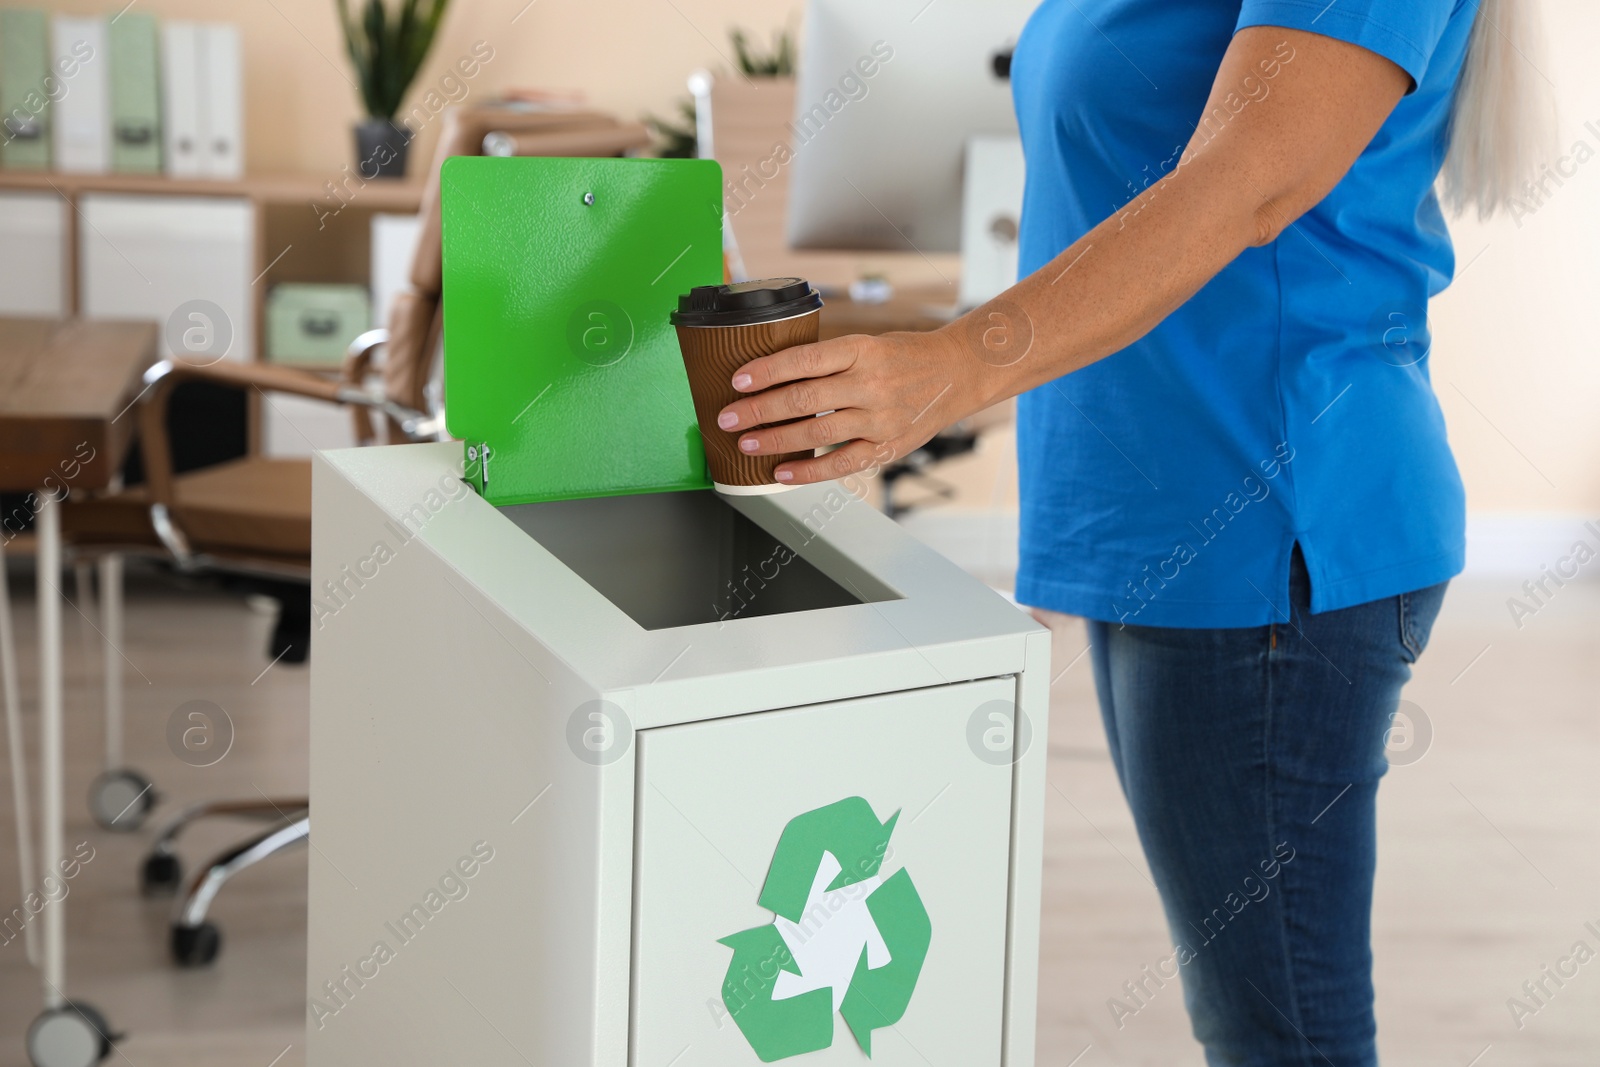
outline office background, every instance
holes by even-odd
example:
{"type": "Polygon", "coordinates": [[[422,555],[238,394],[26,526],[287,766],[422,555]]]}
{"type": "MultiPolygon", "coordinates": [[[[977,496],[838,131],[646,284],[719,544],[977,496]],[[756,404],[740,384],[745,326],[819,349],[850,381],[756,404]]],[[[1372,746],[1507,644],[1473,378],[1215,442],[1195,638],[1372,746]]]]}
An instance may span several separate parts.
{"type": "MultiPolygon", "coordinates": [[[[1459,277],[1434,307],[1433,376],[1470,498],[1469,574],[1456,588],[1408,698],[1430,714],[1438,746],[1386,782],[1378,917],[1380,1021],[1396,1063],[1584,1065],[1600,1045],[1600,973],[1592,964],[1519,1026],[1506,1002],[1584,937],[1586,920],[1600,925],[1600,855],[1594,850],[1597,660],[1600,561],[1520,627],[1506,604],[1581,540],[1600,550],[1600,454],[1600,345],[1595,338],[1600,242],[1600,8],[1589,0],[1545,0],[1550,52],[1542,66],[1561,110],[1556,169],[1526,195],[1523,209],[1492,223],[1452,219],[1459,277]]],[[[100,846],[76,894],[71,962],[77,988],[115,1012],[137,1066],[302,1063],[304,864],[297,859],[242,878],[223,911],[231,941],[216,971],[175,971],[167,961],[163,913],[133,892],[141,842],[96,834],[80,803],[96,765],[97,723],[69,732],[68,804],[76,835],[100,846]]],[[[1132,998],[1122,988],[1170,949],[1127,815],[1105,759],[1081,640],[1058,637],[1047,879],[1041,1063],[1198,1063],[1175,984],[1132,998]],[[1118,1021],[1112,999],[1134,1008],[1118,1021]]],[[[513,87],[571,91],[625,120],[671,113],[691,70],[729,67],[728,28],[741,25],[759,40],[782,26],[800,27],[800,3],[770,0],[457,0],[407,101],[408,111],[430,90],[451,103],[475,103],[513,87]],[[474,79],[453,84],[452,65],[484,40],[495,52],[474,79]]],[[[182,767],[153,730],[133,760],[158,766],[165,792],[179,799],[220,791],[292,792],[304,785],[306,675],[261,657],[271,619],[223,598],[134,584],[129,654],[152,678],[129,672],[129,715],[161,723],[182,701],[202,697],[229,706],[240,741],[232,759],[212,769],[182,767]]],[[[138,0],[136,10],[163,18],[225,19],[239,26],[243,47],[246,174],[293,172],[339,184],[355,162],[350,129],[362,113],[330,0],[138,0]]],[[[1013,554],[1016,493],[1010,429],[1002,425],[938,472],[958,490],[951,501],[908,517],[910,529],[1001,588],[1013,554]]],[[[15,945],[0,950],[0,1066],[18,1062],[19,1029],[35,1011],[32,973],[17,962],[15,945]]],[[[956,278],[955,256],[864,253],[830,282],[878,270],[904,286],[956,278]]],[[[69,696],[94,692],[93,649],[68,615],[69,696]]],[[[51,12],[109,16],[123,0],[46,0],[51,12]]],[[[428,166],[441,123],[424,124],[412,153],[412,180],[428,166]]],[[[33,646],[24,630],[23,684],[32,689],[33,646]]]]}
{"type": "MultiPolygon", "coordinates": [[[[1457,280],[1435,306],[1436,381],[1475,515],[1473,564],[1514,571],[1548,559],[1552,549],[1569,547],[1575,519],[1600,513],[1600,367],[1592,334],[1593,294],[1600,289],[1600,164],[1572,159],[1569,176],[1547,182],[1523,218],[1480,225],[1469,219],[1452,222],[1461,269],[1457,280]]],[[[628,119],[647,112],[668,115],[689,70],[729,66],[728,26],[745,26],[759,39],[783,25],[799,29],[799,8],[788,2],[588,0],[482,0],[453,9],[411,95],[412,104],[480,40],[495,47],[495,56],[467,86],[473,99],[515,86],[579,90],[592,105],[628,119]]],[[[245,53],[246,171],[322,171],[334,180],[351,161],[350,125],[361,116],[332,3],[321,0],[241,0],[224,13],[203,0],[139,0],[139,10],[169,18],[226,18],[241,27],[245,53]]],[[[1600,154],[1600,70],[1592,61],[1592,42],[1600,38],[1600,9],[1584,0],[1550,0],[1545,6],[1551,46],[1547,71],[1561,109],[1561,154],[1581,143],[1600,154]]],[[[957,507],[983,512],[1015,506],[1006,442],[998,439],[953,474],[967,489],[957,507]]],[[[863,262],[905,282],[938,281],[919,256],[865,256],[863,262]]],[[[52,11],[103,15],[99,0],[52,0],[52,11]]],[[[438,124],[424,127],[413,160],[430,159],[438,124]]],[[[949,533],[970,539],[976,530],[958,522],[949,533]]],[[[935,260],[953,278],[948,257],[935,260]]]]}

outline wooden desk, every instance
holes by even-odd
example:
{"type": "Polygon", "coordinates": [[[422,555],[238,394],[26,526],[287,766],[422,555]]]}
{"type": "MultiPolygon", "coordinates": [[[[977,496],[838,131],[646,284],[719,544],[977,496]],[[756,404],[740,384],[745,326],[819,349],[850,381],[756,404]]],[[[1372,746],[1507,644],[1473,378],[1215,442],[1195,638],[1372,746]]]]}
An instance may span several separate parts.
{"type": "MultiPolygon", "coordinates": [[[[134,417],[130,410],[143,389],[142,373],[157,360],[155,324],[0,318],[0,490],[30,493],[26,505],[35,517],[40,668],[40,809],[37,869],[16,680],[16,655],[3,550],[15,531],[9,524],[0,529],[0,662],[15,801],[23,898],[43,892],[43,875],[59,879],[64,853],[61,598],[58,583],[63,562],[58,501],[70,489],[105,489],[116,476],[131,440],[134,417]]],[[[65,897],[48,904],[25,928],[29,956],[40,963],[45,1011],[34,1024],[82,1038],[83,1018],[65,1007],[65,897]],[[37,945],[40,924],[43,928],[43,955],[37,945]]],[[[114,657],[119,634],[106,633],[108,662],[114,657]]]]}
{"type": "Polygon", "coordinates": [[[157,327],[152,323],[122,323],[0,318],[0,490],[25,493],[59,483],[69,488],[102,489],[109,485],[125,456],[137,418],[125,410],[142,388],[142,374],[156,359],[157,327]]]}

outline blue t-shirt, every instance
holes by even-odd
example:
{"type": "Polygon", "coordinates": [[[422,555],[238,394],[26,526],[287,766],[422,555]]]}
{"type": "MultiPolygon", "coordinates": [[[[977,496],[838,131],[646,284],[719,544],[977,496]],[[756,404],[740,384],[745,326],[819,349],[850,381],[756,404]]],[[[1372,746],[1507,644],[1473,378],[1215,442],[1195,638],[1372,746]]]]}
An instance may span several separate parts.
{"type": "Polygon", "coordinates": [[[1428,371],[1427,301],[1452,278],[1455,257],[1433,186],[1445,155],[1450,107],[1477,5],[1455,0],[1043,0],[1020,39],[1011,74],[1027,164],[1020,269],[1033,273],[1168,172],[1192,137],[1215,135],[1246,108],[1271,106],[1272,80],[1297,60],[1287,40],[1268,52],[1219,109],[1197,123],[1235,29],[1259,25],[1297,28],[1354,43],[1394,61],[1414,84],[1340,184],[1269,246],[1248,249],[1146,337],[1104,360],[1026,393],[1018,401],[1021,537],[1017,599],[1031,605],[1113,622],[1174,627],[1243,627],[1287,618],[1291,550],[1299,543],[1312,581],[1312,610],[1322,612],[1426,587],[1459,573],[1464,559],[1464,494],[1428,371]]]}

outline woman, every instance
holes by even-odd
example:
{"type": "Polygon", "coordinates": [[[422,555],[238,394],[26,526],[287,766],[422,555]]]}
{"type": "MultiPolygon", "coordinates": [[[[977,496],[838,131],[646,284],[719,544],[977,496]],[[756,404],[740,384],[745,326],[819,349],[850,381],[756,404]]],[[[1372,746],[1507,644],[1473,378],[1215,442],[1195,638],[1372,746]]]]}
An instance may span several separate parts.
{"type": "Polygon", "coordinates": [[[1390,718],[1464,551],[1464,496],[1428,375],[1426,301],[1449,282],[1455,260],[1433,185],[1442,172],[1454,202],[1489,212],[1513,195],[1533,125],[1518,117],[1527,97],[1530,0],[1043,0],[1013,59],[1014,96],[1028,164],[1019,283],[1000,298],[935,333],[842,338],[751,361],[732,380],[748,396],[724,409],[721,422],[753,454],[842,446],[776,472],[793,485],[843,476],[916,448],[942,426],[1016,394],[1022,519],[1018,599],[1037,608],[1086,617],[1109,745],[1175,939],[1193,1028],[1213,1065],[1375,1064],[1369,923],[1375,860],[1375,798],[1390,718]]]}

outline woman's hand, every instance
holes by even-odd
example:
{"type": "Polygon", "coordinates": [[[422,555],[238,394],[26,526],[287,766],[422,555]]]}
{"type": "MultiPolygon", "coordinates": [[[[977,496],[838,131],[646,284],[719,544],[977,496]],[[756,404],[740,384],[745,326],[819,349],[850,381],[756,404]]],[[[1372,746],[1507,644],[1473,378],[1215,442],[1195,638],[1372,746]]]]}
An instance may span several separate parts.
{"type": "Polygon", "coordinates": [[[936,332],[847,337],[791,349],[747,363],[734,377],[733,387],[748,396],[723,409],[721,425],[752,455],[801,451],[844,442],[844,447],[814,459],[782,464],[775,474],[780,483],[803,484],[875,469],[927,442],[938,430],[999,400],[1046,383],[1129,346],[1182,304],[1246,248],[1269,244],[1332,189],[1375,135],[1411,83],[1398,65],[1362,47],[1304,31],[1264,26],[1241,29],[1229,46],[1202,116],[1228,115],[1223,134],[1208,126],[1188,144],[1175,168],[1110,217],[997,299],[936,332]],[[1228,106],[1274,57],[1282,61],[1286,48],[1294,63],[1282,62],[1270,95],[1242,110],[1228,106]]]}
{"type": "Polygon", "coordinates": [[[842,337],[788,349],[746,363],[733,377],[734,389],[751,395],[725,407],[718,418],[721,429],[738,435],[741,451],[758,455],[812,450],[838,444],[844,446],[816,458],[780,464],[774,476],[784,484],[805,484],[877,469],[921,446],[945,427],[995,401],[990,364],[974,356],[958,328],[948,327],[931,332],[842,337]]]}

